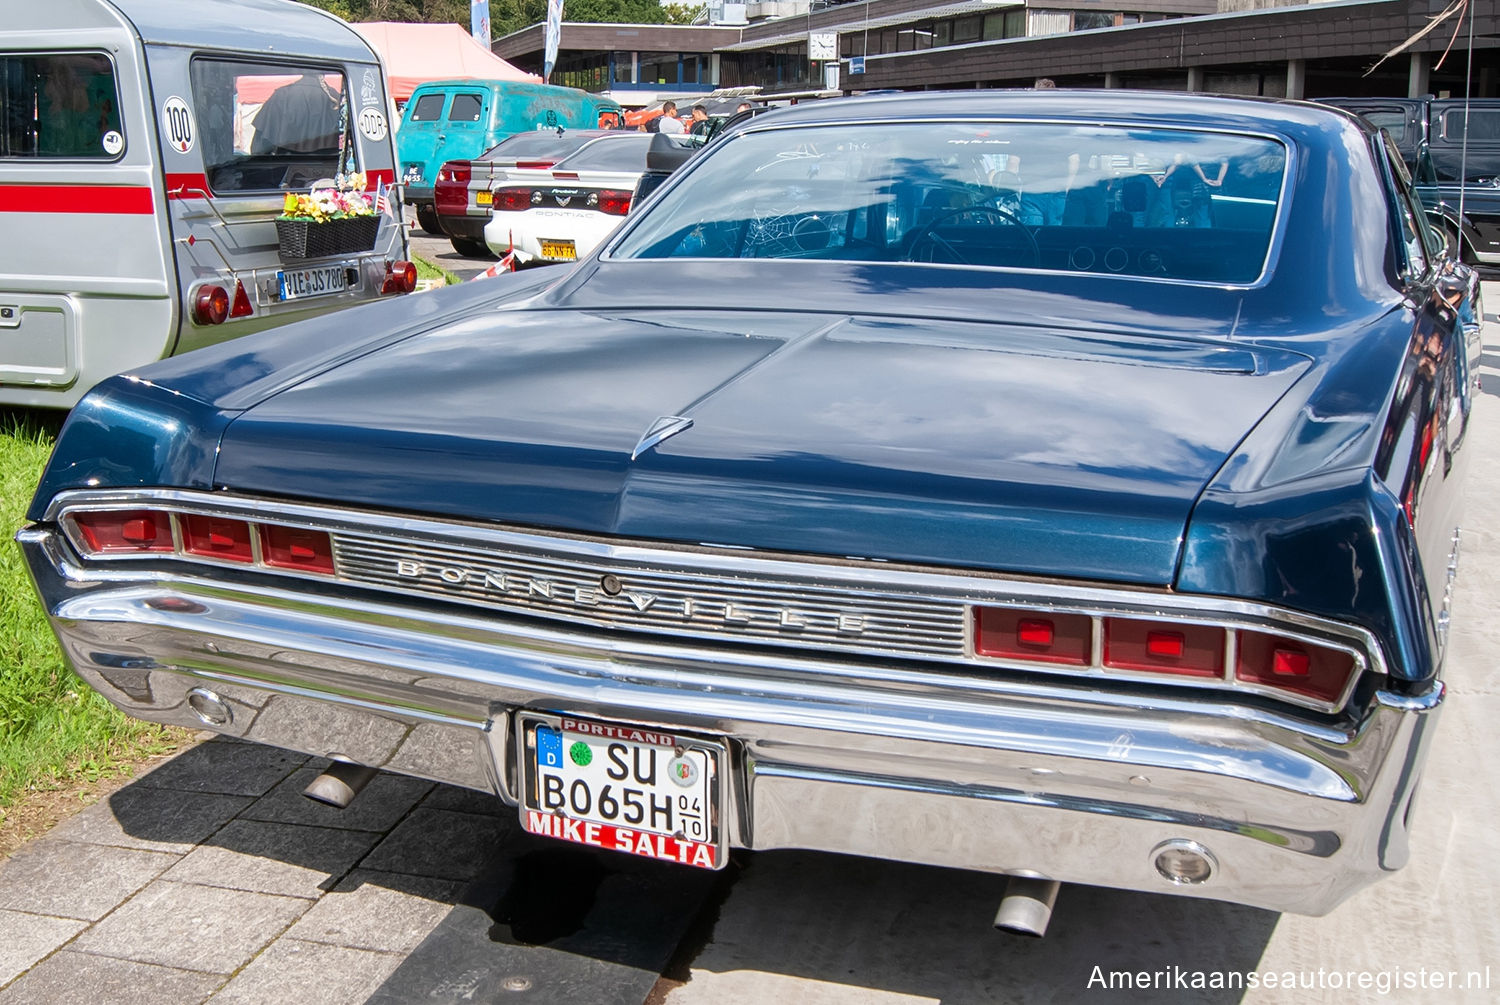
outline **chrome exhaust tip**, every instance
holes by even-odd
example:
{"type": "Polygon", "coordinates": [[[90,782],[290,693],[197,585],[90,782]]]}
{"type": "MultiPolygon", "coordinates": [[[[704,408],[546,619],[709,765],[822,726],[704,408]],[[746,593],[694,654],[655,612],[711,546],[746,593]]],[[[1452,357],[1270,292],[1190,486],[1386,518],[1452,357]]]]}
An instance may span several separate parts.
{"type": "Polygon", "coordinates": [[[996,929],[1016,934],[1039,938],[1045,934],[1060,887],[1060,881],[1020,876],[1011,876],[993,924],[996,929]]]}
{"type": "Polygon", "coordinates": [[[302,794],[309,799],[340,809],[346,808],[372,778],[378,774],[379,769],[341,760],[334,760],[325,771],[314,779],[304,790],[302,794]]]}

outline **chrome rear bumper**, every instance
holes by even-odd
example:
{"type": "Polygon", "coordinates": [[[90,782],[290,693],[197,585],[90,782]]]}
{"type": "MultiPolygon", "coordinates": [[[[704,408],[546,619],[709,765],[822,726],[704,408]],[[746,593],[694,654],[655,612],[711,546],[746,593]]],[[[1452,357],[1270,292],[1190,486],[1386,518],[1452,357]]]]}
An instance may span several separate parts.
{"type": "Polygon", "coordinates": [[[133,717],[200,728],[496,793],[514,804],[515,746],[509,728],[516,708],[541,709],[724,737],[732,751],[726,837],[735,848],[805,848],[1232,901],[1278,910],[1319,915],[1407,860],[1407,814],[1443,689],[1439,683],[1421,698],[1381,694],[1360,721],[1338,728],[1229,702],[1214,694],[1106,691],[1092,686],[993,680],[862,662],[839,664],[604,633],[583,634],[528,620],[457,611],[435,602],[409,606],[287,589],[279,585],[111,571],[106,581],[79,567],[54,532],[37,527],[17,536],[69,664],[92,686],[133,717]],[[1155,849],[1168,841],[1193,842],[1210,851],[1217,868],[1201,885],[1174,885],[1155,871],[1155,849]],[[188,696],[197,687],[220,697],[228,717],[196,712],[188,696]]]}

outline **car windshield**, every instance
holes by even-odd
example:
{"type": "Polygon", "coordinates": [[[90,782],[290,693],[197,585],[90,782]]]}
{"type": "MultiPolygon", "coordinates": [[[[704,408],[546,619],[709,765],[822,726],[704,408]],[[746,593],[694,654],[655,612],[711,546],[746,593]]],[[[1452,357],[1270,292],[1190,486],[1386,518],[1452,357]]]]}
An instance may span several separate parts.
{"type": "Polygon", "coordinates": [[[788,258],[870,262],[901,262],[1123,274],[1211,282],[1253,282],[1265,267],[1286,168],[1286,147],[1268,138],[1184,130],[1002,122],[949,122],[826,126],[747,131],[728,138],[651,208],[614,249],[611,258],[788,258]]]}

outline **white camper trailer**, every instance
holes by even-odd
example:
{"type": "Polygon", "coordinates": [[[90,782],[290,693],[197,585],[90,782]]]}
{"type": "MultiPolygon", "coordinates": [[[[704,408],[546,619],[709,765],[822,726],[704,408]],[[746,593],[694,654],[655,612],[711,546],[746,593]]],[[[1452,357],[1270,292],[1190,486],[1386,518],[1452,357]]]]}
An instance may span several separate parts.
{"type": "Polygon", "coordinates": [[[0,405],[71,407],[94,382],[132,366],[297,319],[404,292],[415,285],[395,184],[395,155],[381,60],[355,31],[333,15],[287,0],[53,0],[10,5],[0,26],[0,405]],[[390,210],[356,226],[322,227],[277,236],[286,197],[356,177],[390,210]]]}

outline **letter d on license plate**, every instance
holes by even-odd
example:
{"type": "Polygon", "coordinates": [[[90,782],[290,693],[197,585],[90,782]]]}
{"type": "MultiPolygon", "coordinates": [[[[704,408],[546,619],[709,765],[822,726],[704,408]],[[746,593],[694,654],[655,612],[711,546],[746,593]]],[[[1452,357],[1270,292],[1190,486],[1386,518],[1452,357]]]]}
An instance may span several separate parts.
{"type": "Polygon", "coordinates": [[[529,833],[714,870],[727,864],[720,821],[723,767],[728,762],[724,743],[686,737],[675,731],[563,716],[518,712],[516,733],[523,778],[520,805],[521,824],[529,833]]]}

